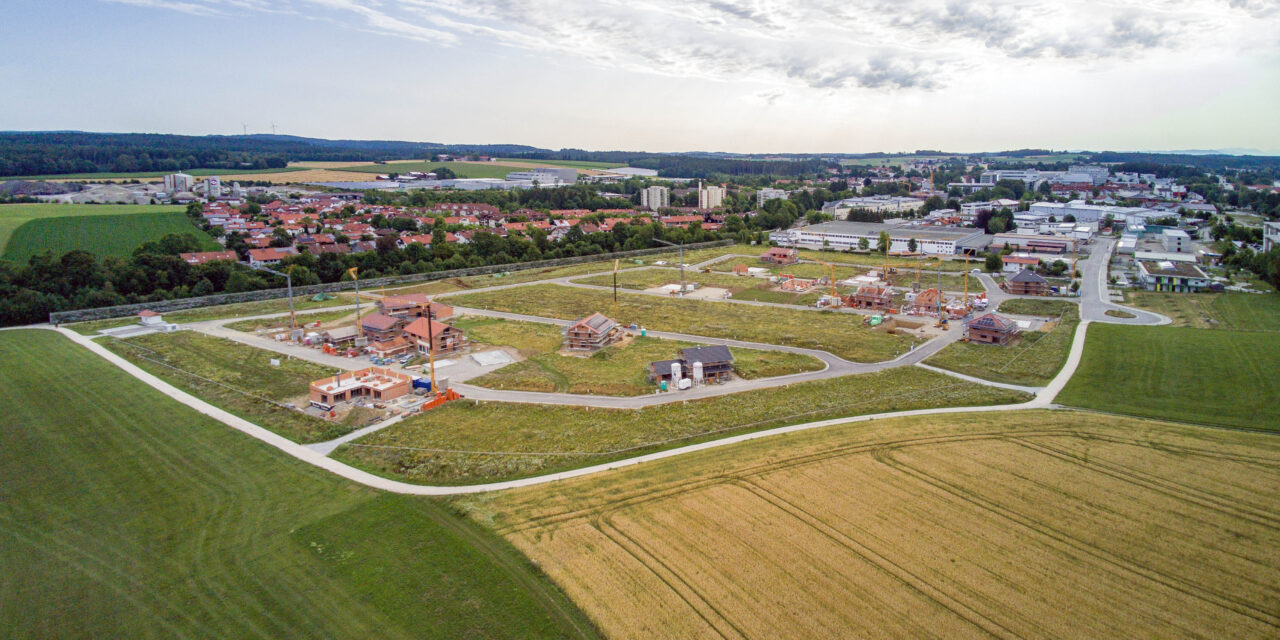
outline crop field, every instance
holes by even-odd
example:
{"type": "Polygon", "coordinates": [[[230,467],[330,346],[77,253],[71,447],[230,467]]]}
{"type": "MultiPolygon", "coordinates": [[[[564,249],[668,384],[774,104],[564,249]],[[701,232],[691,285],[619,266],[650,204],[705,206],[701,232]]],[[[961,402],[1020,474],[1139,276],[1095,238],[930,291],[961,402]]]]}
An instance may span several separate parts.
{"type": "Polygon", "coordinates": [[[71,216],[32,220],[14,230],[4,251],[3,258],[24,263],[30,256],[50,251],[56,256],[71,250],[84,250],[101,257],[112,256],[127,257],[142,244],[160,239],[168,234],[188,234],[198,238],[202,252],[223,249],[211,237],[192,223],[185,213],[178,211],[163,212],[157,207],[150,212],[112,216],[71,216]]]}
{"type": "Polygon", "coordinates": [[[617,163],[594,161],[543,160],[539,159],[517,158],[498,158],[497,162],[512,163],[523,166],[526,165],[530,167],[550,166],[582,169],[589,170],[606,170],[626,166],[621,163],[617,163]]]}
{"type": "Polygon", "coordinates": [[[409,162],[391,162],[379,165],[353,165],[331,170],[345,172],[348,176],[345,180],[373,179],[368,174],[379,174],[404,173],[413,171],[428,172],[441,166],[452,170],[458,178],[505,178],[508,173],[522,170],[518,167],[488,163],[411,161],[409,162]],[[364,176],[363,178],[351,176],[364,176]]]}
{"type": "Polygon", "coordinates": [[[837,426],[750,441],[574,480],[457,500],[458,508],[501,533],[547,571],[609,638],[976,638],[985,637],[1048,638],[1214,637],[1275,638],[1280,632],[1280,442],[1271,436],[1216,431],[1062,410],[903,418],[837,426]]]}
{"type": "Polygon", "coordinates": [[[52,331],[22,330],[0,332],[0,496],[0,617],[6,638],[458,638],[595,637],[591,626],[572,604],[510,545],[431,500],[379,493],[302,463],[175,402],[52,331]]]}
{"type": "Polygon", "coordinates": [[[1171,318],[1174,326],[1231,330],[1269,331],[1273,332],[1280,331],[1280,294],[1214,293],[1187,294],[1140,291],[1126,292],[1126,304],[1160,313],[1171,318]]]}
{"type": "MultiPolygon", "coordinates": [[[[742,305],[687,299],[669,299],[657,296],[618,293],[618,321],[623,324],[635,323],[645,328],[697,335],[826,350],[846,359],[867,362],[890,360],[908,351],[915,342],[915,338],[871,329],[864,325],[862,315],[742,305]]],[[[522,288],[517,292],[506,290],[462,294],[445,298],[452,305],[572,320],[600,311],[612,310],[612,292],[543,284],[522,288]]]]}
{"type": "Polygon", "coordinates": [[[508,479],[579,467],[723,436],[790,424],[873,413],[945,406],[970,406],[1019,403],[1031,398],[1028,394],[971,383],[916,367],[900,367],[876,373],[798,383],[765,392],[747,392],[632,410],[467,401],[453,402],[364,437],[337,449],[332,456],[371,472],[410,482],[448,484],[508,479]]]}
{"type": "MultiPolygon", "coordinates": [[[[693,347],[694,343],[636,336],[628,344],[612,346],[585,357],[558,354],[564,340],[559,326],[479,317],[464,317],[453,324],[466,332],[471,340],[485,344],[510,346],[518,349],[526,359],[467,382],[479,386],[498,389],[622,396],[652,393],[657,387],[646,380],[649,365],[652,361],[675,358],[680,348],[693,347]]],[[[822,369],[822,362],[810,356],[783,352],[734,348],[735,368],[740,376],[746,379],[784,375],[822,369]]]]}
{"type": "Polygon", "coordinates": [[[1024,331],[1013,345],[1003,346],[974,343],[954,342],[926,360],[926,364],[992,381],[1031,386],[1043,386],[1053,379],[1067,360],[1079,318],[1077,306],[1062,301],[1010,300],[1002,304],[1002,311],[1013,302],[1050,303],[1062,306],[1054,308],[1063,316],[1048,331],[1024,331]]]}
{"type": "Polygon", "coordinates": [[[1178,327],[1147,327],[1095,324],[1090,327],[1081,364],[1056,401],[1068,405],[1135,415],[1221,426],[1241,427],[1274,431],[1280,430],[1280,410],[1275,401],[1280,393],[1280,343],[1274,333],[1250,331],[1211,331],[1178,327]]]}
{"type": "Polygon", "coordinates": [[[90,216],[112,216],[160,212],[183,212],[182,207],[137,205],[78,205],[56,204],[11,204],[0,206],[0,255],[7,250],[12,234],[20,227],[32,221],[52,219],[69,216],[79,217],[90,216]]]}
{"type": "Polygon", "coordinates": [[[306,395],[311,381],[333,375],[333,369],[306,361],[290,358],[225,339],[187,331],[152,334],[126,339],[106,339],[104,346],[161,379],[216,406],[297,442],[309,443],[329,440],[350,432],[354,427],[327,421],[280,405],[306,395]],[[269,361],[274,358],[280,361],[280,366],[272,366],[269,361]]]}

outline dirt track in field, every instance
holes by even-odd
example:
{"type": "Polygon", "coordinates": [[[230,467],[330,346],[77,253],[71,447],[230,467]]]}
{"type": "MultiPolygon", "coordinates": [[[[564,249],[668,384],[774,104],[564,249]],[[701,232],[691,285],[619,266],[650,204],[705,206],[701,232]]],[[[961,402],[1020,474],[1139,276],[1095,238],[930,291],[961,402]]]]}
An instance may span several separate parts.
{"type": "Polygon", "coordinates": [[[956,417],[943,424],[936,418],[898,419],[798,436],[769,447],[749,443],[649,467],[463,502],[480,519],[489,520],[552,576],[610,637],[840,638],[845,637],[1153,637],[1188,636],[1277,637],[1280,622],[1280,443],[1275,437],[1207,430],[1138,420],[1059,411],[956,417]]]}

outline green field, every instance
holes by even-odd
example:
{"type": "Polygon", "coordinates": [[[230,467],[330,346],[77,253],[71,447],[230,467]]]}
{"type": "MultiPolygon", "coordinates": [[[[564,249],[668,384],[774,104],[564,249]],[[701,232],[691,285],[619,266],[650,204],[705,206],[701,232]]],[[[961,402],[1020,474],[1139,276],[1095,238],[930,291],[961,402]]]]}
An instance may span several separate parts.
{"type": "Polygon", "coordinates": [[[531,163],[543,166],[550,166],[594,170],[606,170],[626,166],[621,163],[617,163],[590,161],[542,160],[544,159],[510,158],[499,158],[498,161],[531,163]]]}
{"type": "MultiPolygon", "coordinates": [[[[153,171],[149,172],[111,172],[60,174],[49,174],[34,176],[12,176],[0,177],[0,181],[27,180],[74,180],[97,181],[159,178],[174,173],[173,171],[153,171]]],[[[192,169],[180,172],[196,177],[207,176],[261,174],[287,173],[306,169],[298,167],[289,167],[285,168],[261,169],[192,169]]]]}
{"type": "Polygon", "coordinates": [[[943,406],[972,406],[1021,402],[1031,398],[1028,394],[971,383],[916,367],[899,367],[877,373],[798,383],[780,389],[728,395],[633,410],[461,401],[450,403],[340,447],[332,456],[372,472],[412,482],[431,483],[462,483],[515,478],[583,466],[727,435],[785,425],[853,415],[943,406]]]}
{"type": "MultiPolygon", "coordinates": [[[[646,379],[651,361],[676,358],[679,349],[696,345],[688,342],[636,337],[627,344],[608,347],[586,357],[558,353],[565,342],[559,326],[545,324],[509,321],[482,317],[466,317],[452,323],[467,333],[469,339],[484,344],[516,347],[526,359],[467,382],[479,386],[498,389],[622,396],[652,393],[657,387],[646,379]]],[[[822,362],[810,356],[782,352],[734,348],[735,368],[739,376],[747,379],[784,375],[822,369],[822,362]]]]}
{"type": "Polygon", "coordinates": [[[525,170],[519,167],[515,167],[482,163],[409,161],[411,162],[390,162],[385,164],[361,165],[333,168],[334,171],[352,172],[362,174],[379,174],[404,173],[413,171],[428,172],[441,166],[451,169],[458,178],[505,178],[508,173],[525,170]]]}
{"type": "Polygon", "coordinates": [[[74,216],[113,216],[143,213],[184,211],[181,207],[167,206],[135,205],[33,204],[0,205],[0,254],[4,253],[15,230],[27,223],[32,221],[74,216]]]}
{"type": "Polygon", "coordinates": [[[74,216],[40,219],[27,222],[13,231],[3,255],[3,259],[24,262],[31,256],[50,251],[56,256],[75,249],[91,252],[100,257],[112,256],[127,257],[142,244],[160,239],[169,234],[189,234],[197,238],[203,251],[222,250],[221,246],[203,231],[195,226],[183,211],[170,207],[165,213],[158,207],[149,212],[118,216],[74,216]]]}
{"type": "MultiPolygon", "coordinates": [[[[736,259],[727,258],[709,266],[714,270],[727,271],[740,262],[753,266],[776,266],[760,264],[753,262],[769,248],[767,246],[737,244],[725,247],[718,247],[685,252],[685,263],[693,265],[722,256],[737,255],[745,257],[736,259]]],[[[869,253],[853,253],[838,251],[824,251],[805,249],[800,249],[797,256],[802,260],[823,261],[840,266],[871,267],[883,267],[885,263],[884,255],[869,253]]],[[[910,270],[913,278],[916,267],[921,263],[917,259],[892,256],[887,260],[891,268],[910,270]]],[[[945,260],[940,263],[943,272],[958,272],[965,270],[966,264],[964,260],[945,260]]],[[[969,268],[982,268],[981,264],[975,261],[970,261],[969,268]]],[[[778,267],[784,270],[790,267],[778,267]]],[[[932,268],[937,269],[936,263],[932,268]]]]}
{"type": "Polygon", "coordinates": [[[1172,319],[1174,326],[1231,330],[1280,331],[1280,294],[1213,293],[1186,294],[1137,291],[1126,293],[1126,304],[1160,313],[1172,319]]]}
{"type": "Polygon", "coordinates": [[[528,638],[596,637],[589,623],[549,581],[511,546],[432,500],[378,493],[297,461],[171,400],[61,336],[44,330],[0,332],[0,399],[5,407],[0,426],[0,620],[7,638],[528,638]]]}
{"type": "Polygon", "coordinates": [[[310,382],[333,375],[332,368],[259,349],[229,340],[189,331],[145,335],[124,340],[108,338],[102,345],[169,383],[231,413],[297,442],[307,443],[331,440],[355,429],[279,405],[292,400],[298,406],[305,406],[310,382]],[[270,364],[272,358],[282,363],[277,367],[270,364]]]}
{"type": "Polygon", "coordinates": [[[1014,299],[1006,301],[1000,309],[1008,313],[1026,313],[1034,315],[1049,315],[1062,318],[1050,330],[1026,331],[1012,344],[1007,346],[960,342],[952,343],[926,360],[926,364],[992,381],[1031,386],[1043,386],[1053,379],[1066,361],[1079,319],[1077,306],[1068,302],[1014,299]],[[1021,303],[1013,307],[1025,310],[1012,312],[1005,309],[1012,303],[1021,303]]]}
{"type": "MultiPolygon", "coordinates": [[[[864,326],[862,315],[746,305],[625,293],[619,293],[617,321],[625,325],[634,323],[648,329],[824,350],[850,360],[869,362],[890,360],[909,350],[916,340],[910,336],[891,334],[864,326]]],[[[612,292],[544,284],[517,289],[460,294],[442,299],[452,305],[571,320],[599,311],[612,313],[612,292]]]]}
{"type": "MultiPolygon", "coordinates": [[[[681,270],[666,268],[656,268],[621,272],[616,276],[619,289],[643,290],[668,284],[678,284],[681,279],[681,270]]],[[[683,275],[685,283],[696,283],[702,286],[736,289],[766,285],[767,281],[763,279],[714,272],[702,273],[692,269],[685,269],[683,275]]],[[[609,287],[613,287],[613,273],[572,280],[577,283],[609,287]]]]}
{"type": "Polygon", "coordinates": [[[1280,344],[1274,333],[1247,331],[1210,331],[1181,327],[1138,327],[1094,323],[1089,329],[1082,363],[1056,401],[1063,404],[1135,415],[1215,425],[1280,431],[1280,408],[1275,401],[1280,395],[1280,344]]]}

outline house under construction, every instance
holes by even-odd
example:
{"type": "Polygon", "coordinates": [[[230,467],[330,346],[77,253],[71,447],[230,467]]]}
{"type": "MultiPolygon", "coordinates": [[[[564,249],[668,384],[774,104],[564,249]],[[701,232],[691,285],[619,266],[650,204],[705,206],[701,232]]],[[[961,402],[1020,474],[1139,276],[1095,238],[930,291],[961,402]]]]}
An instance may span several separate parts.
{"type": "Polygon", "coordinates": [[[846,299],[846,305],[854,308],[878,310],[888,308],[892,302],[892,291],[886,287],[880,287],[869,285],[865,285],[858,288],[855,294],[846,299]]]}
{"type": "Polygon", "coordinates": [[[412,389],[412,376],[385,368],[372,367],[356,371],[344,373],[312,382],[309,391],[310,404],[326,411],[331,410],[337,403],[362,397],[366,397],[376,401],[387,401],[409,394],[412,389]]]}
{"type": "Polygon", "coordinates": [[[598,350],[620,341],[623,336],[623,330],[615,321],[598,312],[578,320],[566,329],[566,348],[570,350],[590,352],[598,350]]]}

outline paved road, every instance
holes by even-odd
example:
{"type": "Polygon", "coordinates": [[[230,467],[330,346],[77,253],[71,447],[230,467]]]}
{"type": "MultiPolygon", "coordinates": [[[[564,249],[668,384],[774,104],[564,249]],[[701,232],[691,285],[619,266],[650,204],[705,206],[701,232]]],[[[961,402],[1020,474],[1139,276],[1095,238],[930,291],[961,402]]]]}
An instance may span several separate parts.
{"type": "Polygon", "coordinates": [[[380,477],[344,464],[306,446],[298,444],[209,404],[174,387],[109,351],[89,338],[64,328],[55,329],[47,325],[35,325],[27,328],[55,330],[171,398],[303,461],[369,487],[395,493],[430,496],[462,495],[539,485],[626,467],[751,440],[835,425],[897,417],[1050,408],[1054,399],[1074,373],[1079,364],[1089,323],[1085,321],[1079,326],[1067,362],[1057,376],[1031,400],[1022,404],[930,409],[875,414],[805,423],[739,435],[573,470],[510,481],[461,486],[416,485],[380,477]]]}

